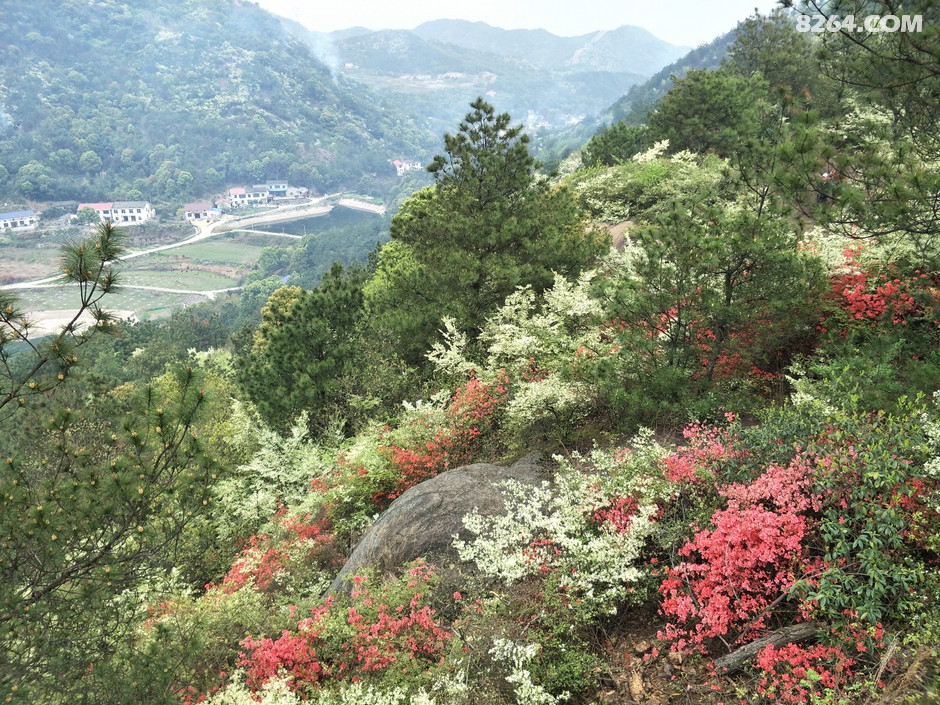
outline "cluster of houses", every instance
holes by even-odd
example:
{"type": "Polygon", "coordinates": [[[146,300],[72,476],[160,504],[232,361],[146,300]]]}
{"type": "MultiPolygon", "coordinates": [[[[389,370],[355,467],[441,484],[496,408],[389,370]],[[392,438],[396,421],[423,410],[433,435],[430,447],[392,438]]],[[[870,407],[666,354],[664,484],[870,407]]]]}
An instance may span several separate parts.
{"type": "Polygon", "coordinates": [[[309,194],[307,187],[291,187],[287,181],[270,181],[265,183],[241,187],[233,187],[229,189],[226,195],[218,199],[213,203],[205,201],[184,204],[184,215],[187,220],[193,222],[217,219],[226,210],[264,206],[296,199],[306,198],[309,194]]]}
{"type": "MultiPolygon", "coordinates": [[[[308,189],[304,187],[292,187],[285,181],[271,181],[247,187],[234,187],[229,189],[227,194],[214,202],[204,201],[184,204],[184,217],[191,222],[217,219],[226,210],[261,206],[307,197],[308,189]]],[[[84,209],[92,209],[98,217],[99,221],[122,225],[145,223],[156,218],[156,211],[148,201],[112,201],[108,202],[86,202],[77,204],[76,213],[84,209]]],[[[36,228],[41,216],[30,209],[0,213],[0,232],[7,230],[24,231],[36,228]]]]}
{"type": "MultiPolygon", "coordinates": [[[[229,188],[227,193],[213,202],[201,201],[185,204],[183,210],[186,220],[192,222],[215,220],[228,210],[264,206],[307,198],[309,194],[307,187],[291,187],[287,181],[276,180],[250,186],[229,188]]],[[[120,225],[144,223],[156,218],[156,211],[148,201],[113,201],[109,202],[89,202],[77,204],[76,213],[84,209],[92,209],[101,221],[120,225]]],[[[21,231],[35,229],[41,217],[30,209],[0,213],[0,232],[6,230],[21,231]]],[[[418,163],[404,163],[396,161],[394,163],[400,174],[408,170],[421,167],[418,163]]]]}
{"type": "Polygon", "coordinates": [[[409,171],[417,170],[421,170],[425,167],[420,161],[403,161],[398,159],[391,161],[392,165],[396,168],[397,175],[400,177],[409,171]]]}

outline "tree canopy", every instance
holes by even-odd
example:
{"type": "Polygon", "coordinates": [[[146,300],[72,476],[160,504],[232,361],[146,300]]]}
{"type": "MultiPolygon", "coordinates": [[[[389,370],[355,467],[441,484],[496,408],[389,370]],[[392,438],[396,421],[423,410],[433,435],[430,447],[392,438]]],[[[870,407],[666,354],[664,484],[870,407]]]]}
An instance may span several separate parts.
{"type": "Polygon", "coordinates": [[[272,294],[262,312],[262,321],[250,350],[240,364],[240,380],[248,397],[253,400],[268,423],[277,430],[286,431],[302,413],[307,413],[312,428],[321,432],[336,418],[342,419],[346,411],[340,380],[354,368],[357,351],[357,323],[362,314],[362,274],[360,270],[345,271],[338,263],[325,276],[317,288],[309,290],[291,286],[279,288],[272,294]]]}
{"type": "Polygon", "coordinates": [[[648,121],[651,141],[669,140],[670,151],[687,150],[698,153],[713,151],[722,156],[731,155],[745,138],[758,132],[761,118],[761,102],[767,93],[766,80],[760,75],[741,76],[724,69],[714,70],[691,70],[682,78],[676,80],[672,88],[664,97],[648,121]]]}
{"type": "Polygon", "coordinates": [[[383,248],[375,277],[366,288],[367,305],[391,331],[411,362],[420,362],[444,317],[453,317],[461,329],[474,333],[491,310],[518,286],[529,285],[540,291],[554,282],[554,272],[570,275],[577,273],[605,248],[606,238],[589,231],[583,215],[568,187],[552,184],[536,174],[537,163],[528,150],[529,139],[506,113],[497,114],[493,106],[478,98],[454,135],[444,135],[445,153],[437,155],[427,169],[435,176],[435,186],[421,191],[406,202],[391,224],[391,242],[383,248]],[[407,313],[398,309],[404,300],[409,301],[407,313]]]}

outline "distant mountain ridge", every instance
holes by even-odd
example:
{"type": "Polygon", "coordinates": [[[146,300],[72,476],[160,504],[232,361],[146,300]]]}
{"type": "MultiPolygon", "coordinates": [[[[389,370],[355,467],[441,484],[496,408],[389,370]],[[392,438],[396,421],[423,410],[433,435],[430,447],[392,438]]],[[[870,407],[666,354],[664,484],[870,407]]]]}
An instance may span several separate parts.
{"type": "Polygon", "coordinates": [[[426,40],[452,44],[464,48],[528,60],[536,65],[548,68],[564,68],[650,75],[688,52],[692,47],[677,46],[659,39],[646,30],[635,26],[625,25],[613,30],[603,30],[574,37],[561,37],[544,30],[503,30],[483,23],[458,20],[437,20],[424,23],[415,29],[414,33],[426,40]]]}
{"type": "Polygon", "coordinates": [[[309,33],[307,40],[322,59],[326,52],[337,58],[338,74],[364,84],[377,91],[404,101],[410,114],[427,115],[432,130],[450,129],[463,115],[468,102],[483,94],[499,108],[526,122],[529,129],[552,128],[573,124],[608,107],[611,103],[664,66],[686,54],[689,48],[668,44],[641,28],[629,26],[572,37],[560,37],[543,30],[505,30],[483,23],[458,20],[437,20],[425,23],[412,30],[369,30],[357,27],[327,34],[309,33]]]}
{"type": "Polygon", "coordinates": [[[55,200],[150,200],[166,215],[183,203],[235,186],[278,178],[322,192],[349,188],[383,197],[397,181],[392,159],[424,161],[438,148],[440,135],[458,125],[471,101],[481,95],[537,135],[593,120],[637,84],[687,52],[633,26],[561,38],[543,30],[504,30],[481,23],[450,20],[428,22],[410,31],[353,29],[323,34],[267,12],[248,0],[167,0],[142,6],[123,0],[35,0],[6,7],[1,21],[7,40],[0,44],[0,198],[23,204],[55,200]]]}

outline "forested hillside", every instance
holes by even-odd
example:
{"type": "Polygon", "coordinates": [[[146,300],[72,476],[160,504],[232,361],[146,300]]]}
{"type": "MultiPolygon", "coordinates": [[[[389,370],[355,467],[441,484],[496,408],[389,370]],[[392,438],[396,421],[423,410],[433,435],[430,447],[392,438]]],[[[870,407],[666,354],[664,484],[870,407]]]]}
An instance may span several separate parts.
{"type": "MultiPolygon", "coordinates": [[[[317,245],[312,239],[264,268],[240,296],[191,306],[162,323],[118,323],[106,310],[120,283],[125,234],[107,224],[62,252],[61,278],[93,323],[40,337],[12,291],[0,289],[0,697],[11,703],[278,705],[630,705],[910,705],[940,701],[940,144],[940,10],[929,0],[904,4],[923,24],[911,32],[801,32],[784,12],[742,22],[720,66],[678,76],[641,124],[612,124],[551,175],[534,159],[531,137],[519,120],[477,96],[426,167],[432,183],[405,199],[368,262],[283,284],[280,275],[317,245]]],[[[835,15],[900,12],[893,4],[836,0],[826,7],[835,15]]]]}
{"type": "Polygon", "coordinates": [[[172,0],[142,5],[111,0],[96,3],[39,1],[8,6],[0,19],[5,39],[0,48],[0,198],[20,201],[137,199],[177,204],[219,191],[224,186],[283,178],[321,193],[349,188],[384,195],[396,176],[390,160],[427,154],[435,136],[361,86],[344,81],[316,58],[305,42],[290,35],[276,18],[247,1],[172,0]]]}

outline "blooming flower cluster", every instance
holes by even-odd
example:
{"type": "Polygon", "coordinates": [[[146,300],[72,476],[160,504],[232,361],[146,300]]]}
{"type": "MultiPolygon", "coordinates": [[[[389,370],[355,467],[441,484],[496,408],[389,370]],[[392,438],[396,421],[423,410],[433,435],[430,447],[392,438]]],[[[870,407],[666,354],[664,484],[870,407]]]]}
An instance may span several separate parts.
{"type": "Polygon", "coordinates": [[[541,686],[533,682],[531,672],[527,667],[533,659],[537,656],[541,649],[538,644],[528,644],[523,646],[503,637],[498,637],[493,640],[493,645],[489,652],[496,662],[507,663],[510,667],[510,673],[504,679],[514,686],[516,702],[527,705],[556,705],[569,699],[571,694],[565,691],[554,697],[541,686]]]}
{"type": "MultiPolygon", "coordinates": [[[[863,247],[858,246],[845,249],[845,264],[842,270],[831,277],[831,298],[845,314],[849,322],[858,322],[870,325],[889,323],[894,326],[905,326],[920,320],[930,321],[939,328],[940,282],[937,277],[919,269],[907,274],[895,271],[879,274],[871,267],[860,263],[863,247]]],[[[823,333],[827,332],[830,323],[822,317],[818,329],[823,333]]]]}
{"type": "MultiPolygon", "coordinates": [[[[666,479],[672,484],[695,484],[705,481],[710,481],[717,477],[724,466],[740,457],[744,452],[730,428],[696,422],[687,426],[682,432],[686,443],[662,459],[663,469],[666,479]]],[[[735,416],[729,413],[726,420],[733,423],[735,416]]]]}
{"type": "Polygon", "coordinates": [[[616,610],[616,605],[628,599],[635,583],[646,575],[638,563],[645,543],[655,529],[655,516],[659,508],[654,499],[643,494],[637,496],[607,495],[597,478],[564,464],[558,472],[554,486],[531,487],[514,481],[504,482],[507,512],[493,519],[473,512],[464,517],[465,527],[477,537],[467,542],[455,537],[454,544],[462,560],[474,562],[487,575],[511,582],[532,576],[551,576],[564,601],[593,613],[608,613],[616,610]]]}
{"type": "Polygon", "coordinates": [[[779,648],[769,645],[759,652],[755,663],[763,673],[758,679],[757,692],[767,698],[786,705],[804,705],[810,702],[813,695],[821,696],[826,691],[835,691],[852,680],[854,660],[846,656],[841,647],[816,644],[808,647],[796,644],[789,644],[779,648]]]}
{"type": "Polygon", "coordinates": [[[451,634],[440,625],[433,609],[427,603],[427,593],[434,579],[433,567],[417,561],[395,589],[385,586],[373,592],[367,577],[355,576],[350,605],[345,606],[329,597],[306,618],[300,621],[294,631],[285,630],[278,638],[246,638],[242,643],[245,650],[242,659],[249,687],[256,690],[272,679],[289,676],[292,689],[308,692],[326,682],[351,679],[355,681],[370,674],[380,673],[394,666],[404,672],[420,673],[439,662],[451,634]]]}
{"type": "MultiPolygon", "coordinates": [[[[868,652],[883,649],[884,630],[880,623],[867,626],[850,620],[844,627],[829,629],[835,645],[820,643],[810,645],[790,644],[779,647],[767,644],[757,655],[755,664],[760,673],[757,685],[757,692],[770,700],[787,705],[805,705],[831,695],[840,695],[857,680],[857,674],[868,652]]],[[[851,620],[856,619],[858,615],[846,610],[846,616],[851,620]]],[[[875,684],[884,688],[884,682],[875,684]]]]}
{"type": "Polygon", "coordinates": [[[442,472],[470,461],[493,430],[495,414],[504,403],[507,395],[508,377],[504,371],[500,371],[493,382],[488,384],[474,377],[458,388],[447,406],[444,425],[435,430],[431,439],[411,445],[402,447],[393,443],[379,447],[379,452],[386,457],[398,471],[398,479],[388,492],[375,497],[376,503],[381,506],[399,495],[409,488],[442,472]]]}
{"type": "Polygon", "coordinates": [[[685,559],[667,572],[659,590],[663,597],[662,610],[669,620],[660,637],[673,641],[675,649],[703,648],[707,640],[731,635],[731,641],[744,641],[757,635],[766,624],[768,607],[779,597],[786,594],[800,576],[800,567],[809,561],[803,542],[811,524],[810,511],[819,508],[820,498],[812,493],[811,465],[799,457],[786,467],[770,467],[764,474],[748,485],[736,483],[723,487],[721,492],[728,500],[726,509],[716,511],[711,518],[712,527],[698,531],[678,552],[685,559]]]}
{"type": "Polygon", "coordinates": [[[272,519],[277,534],[250,535],[246,545],[232,564],[220,587],[224,592],[231,593],[248,586],[260,592],[267,592],[278,587],[283,588],[282,582],[290,575],[292,567],[304,565],[309,590],[316,592],[324,588],[329,581],[327,574],[336,568],[337,555],[332,546],[334,538],[327,515],[315,520],[309,515],[301,517],[290,515],[283,507],[272,519]],[[310,569],[311,565],[320,567],[323,571],[318,580],[310,569]]]}

